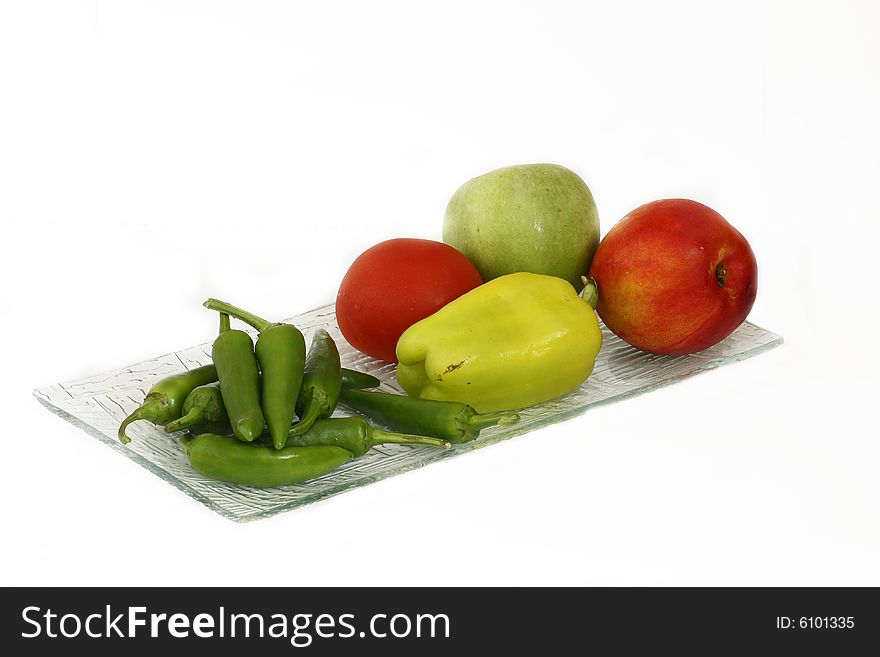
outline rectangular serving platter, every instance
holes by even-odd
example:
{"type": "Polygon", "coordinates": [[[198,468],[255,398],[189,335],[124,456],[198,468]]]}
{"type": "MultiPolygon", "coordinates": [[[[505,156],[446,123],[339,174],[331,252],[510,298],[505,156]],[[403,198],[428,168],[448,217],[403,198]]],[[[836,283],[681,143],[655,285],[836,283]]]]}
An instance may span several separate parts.
{"type": "MultiPolygon", "coordinates": [[[[131,424],[128,431],[133,441],[127,446],[120,445],[115,435],[120,422],[141,403],[150,387],[165,376],[210,363],[211,342],[82,379],[34,389],[33,395],[52,412],[80,428],[226,518],[241,522],[267,517],[401,473],[578,416],[591,407],[644,393],[705,371],[755,356],[783,343],[781,337],[746,321],[731,335],[717,345],[696,354],[674,357],[652,355],[632,348],[603,327],[604,342],[591,376],[584,385],[562,397],[522,411],[520,423],[514,425],[485,429],[477,440],[445,450],[427,447],[381,446],[327,474],[303,484],[269,489],[260,489],[211,480],[192,470],[180,446],[178,436],[144,421],[131,424]]],[[[285,320],[301,329],[308,345],[315,330],[325,328],[336,340],[344,366],[372,374],[382,380],[381,390],[401,393],[395,378],[395,365],[368,357],[351,347],[340,334],[331,304],[285,320]]],[[[340,405],[335,416],[352,415],[340,405]]]]}

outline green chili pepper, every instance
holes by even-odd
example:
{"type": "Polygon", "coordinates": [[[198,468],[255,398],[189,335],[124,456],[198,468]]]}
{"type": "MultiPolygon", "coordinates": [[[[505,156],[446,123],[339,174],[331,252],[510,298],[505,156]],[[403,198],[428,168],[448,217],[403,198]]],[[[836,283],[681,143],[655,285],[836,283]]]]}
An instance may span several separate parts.
{"type": "Polygon", "coordinates": [[[341,390],[377,388],[381,383],[379,379],[371,375],[342,367],[341,390]]]}
{"type": "MultiPolygon", "coordinates": [[[[196,434],[207,433],[214,433],[225,434],[231,431],[229,422],[218,381],[194,389],[187,397],[183,404],[181,417],[165,425],[165,431],[172,432],[188,430],[196,434]]],[[[373,387],[380,385],[380,381],[371,375],[343,368],[342,372],[343,388],[347,385],[349,389],[357,389],[373,387]]]]}
{"type": "Polygon", "coordinates": [[[308,431],[302,434],[291,433],[288,439],[288,445],[303,446],[331,445],[345,449],[358,458],[375,445],[384,444],[422,445],[446,448],[451,447],[448,441],[436,438],[388,432],[372,426],[361,417],[348,417],[346,418],[329,418],[316,420],[308,431]]]}
{"type": "Polygon", "coordinates": [[[456,444],[467,442],[476,438],[480,434],[481,429],[498,424],[505,426],[518,422],[520,418],[516,413],[502,412],[479,414],[469,405],[458,402],[427,400],[379,392],[366,392],[358,390],[342,391],[341,402],[392,429],[405,432],[442,438],[456,444]]]}
{"type": "Polygon", "coordinates": [[[118,430],[118,439],[124,444],[128,444],[131,440],[125,433],[126,428],[133,422],[139,420],[148,420],[158,425],[163,425],[180,417],[185,400],[192,390],[197,387],[217,380],[217,371],[214,365],[207,365],[184,372],[166,377],[155,384],[149,391],[143,403],[122,422],[118,430]]]}
{"type": "Polygon", "coordinates": [[[209,299],[203,304],[208,308],[226,313],[243,321],[259,331],[256,347],[256,356],[262,371],[262,407],[274,445],[278,449],[284,446],[293,417],[303,378],[305,355],[305,343],[301,332],[291,324],[271,323],[246,311],[215,299],[209,299]]]}
{"type": "Polygon", "coordinates": [[[198,427],[210,427],[212,433],[222,433],[224,428],[229,428],[228,416],[223,401],[219,383],[215,382],[194,389],[187,397],[183,405],[181,417],[169,423],[165,427],[166,432],[173,432],[192,429],[198,427]]]}
{"type": "Polygon", "coordinates": [[[206,476],[223,481],[258,487],[274,487],[304,482],[329,472],[353,458],[352,453],[339,447],[331,446],[294,446],[277,450],[270,446],[242,443],[233,437],[207,433],[197,436],[185,436],[180,440],[193,468],[206,476]]]}
{"type": "Polygon", "coordinates": [[[308,430],[317,419],[330,416],[334,411],[340,395],[342,379],[339,352],[330,335],[323,329],[318,329],[313,338],[306,362],[302,388],[297,402],[296,409],[299,421],[290,428],[288,435],[300,435],[308,430]]]}
{"type": "Polygon", "coordinates": [[[260,377],[252,340],[249,334],[243,331],[230,329],[229,314],[220,313],[220,332],[213,345],[212,358],[217,369],[222,396],[233,432],[238,439],[250,443],[261,434],[265,423],[260,404],[260,377]]]}

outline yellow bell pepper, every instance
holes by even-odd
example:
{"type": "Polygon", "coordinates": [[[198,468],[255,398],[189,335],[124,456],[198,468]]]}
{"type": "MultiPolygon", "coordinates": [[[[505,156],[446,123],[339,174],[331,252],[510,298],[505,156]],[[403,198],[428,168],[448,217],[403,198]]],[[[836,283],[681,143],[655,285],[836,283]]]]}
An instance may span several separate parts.
{"type": "Polygon", "coordinates": [[[602,342],[602,335],[595,312],[595,284],[587,284],[580,298],[570,283],[557,277],[528,273],[514,273],[494,279],[465,294],[405,331],[397,343],[398,382],[410,396],[426,399],[464,402],[482,413],[527,407],[558,397],[581,385],[590,375],[602,342]]]}

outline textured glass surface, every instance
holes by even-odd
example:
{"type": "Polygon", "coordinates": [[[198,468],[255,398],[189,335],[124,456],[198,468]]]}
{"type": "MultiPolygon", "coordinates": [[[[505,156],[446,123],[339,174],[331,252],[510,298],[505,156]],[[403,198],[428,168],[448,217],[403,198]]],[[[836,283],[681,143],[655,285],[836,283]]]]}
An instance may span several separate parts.
{"type": "MultiPolygon", "coordinates": [[[[521,412],[522,419],[516,426],[485,428],[478,440],[446,450],[427,447],[381,446],[326,475],[303,484],[271,489],[260,489],[214,481],[192,471],[175,435],[144,421],[134,422],[127,431],[133,442],[123,447],[115,437],[120,422],[142,402],[149,388],[166,375],[210,363],[210,342],[126,367],[79,380],[51,385],[34,391],[35,397],[53,412],[96,437],[223,516],[242,522],[268,516],[440,460],[456,456],[550,424],[573,418],[594,405],[616,401],[666,385],[691,375],[754,356],[782,343],[782,338],[747,322],[721,343],[698,354],[676,357],[650,355],[630,347],[604,328],[604,342],[592,375],[583,386],[562,397],[521,412]]],[[[286,320],[300,327],[308,344],[315,329],[326,328],[337,342],[344,366],[373,374],[382,380],[382,390],[399,392],[393,365],[367,357],[350,346],[339,333],[332,304],[286,320]]],[[[350,415],[342,406],[335,415],[350,415]]]]}

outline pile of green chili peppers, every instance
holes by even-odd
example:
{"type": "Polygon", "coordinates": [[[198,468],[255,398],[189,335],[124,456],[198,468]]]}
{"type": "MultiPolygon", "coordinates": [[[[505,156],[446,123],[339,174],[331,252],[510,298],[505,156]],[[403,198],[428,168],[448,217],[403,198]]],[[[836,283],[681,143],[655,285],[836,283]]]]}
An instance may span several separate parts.
{"type": "Polygon", "coordinates": [[[270,322],[221,300],[209,299],[203,305],[219,313],[220,331],[212,346],[213,363],[165,378],[152,386],[143,403],[121,423],[117,434],[123,445],[131,442],[125,431],[132,422],[145,419],[172,432],[185,432],[179,442],[195,471],[213,479],[262,488],[298,484],[328,473],[380,444],[422,445],[443,448],[475,439],[482,428],[519,421],[517,413],[477,414],[472,407],[458,402],[432,401],[374,391],[381,383],[374,376],[342,367],[337,346],[327,331],[316,329],[307,353],[303,334],[292,324],[270,322]],[[231,317],[240,320],[258,331],[256,344],[248,332],[231,328],[231,317]],[[361,415],[332,418],[340,402],[361,415]],[[379,423],[383,428],[370,424],[365,417],[379,423]]]}

